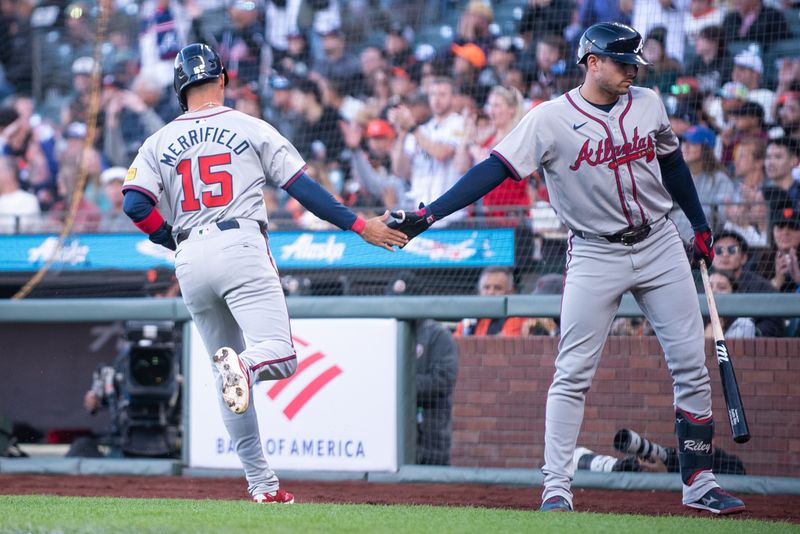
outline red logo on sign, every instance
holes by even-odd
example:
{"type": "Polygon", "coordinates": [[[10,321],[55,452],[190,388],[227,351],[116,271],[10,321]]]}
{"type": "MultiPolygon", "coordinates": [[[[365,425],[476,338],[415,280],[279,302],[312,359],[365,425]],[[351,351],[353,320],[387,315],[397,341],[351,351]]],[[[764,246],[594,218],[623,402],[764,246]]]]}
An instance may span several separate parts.
{"type": "Polygon", "coordinates": [[[586,140],[580,150],[578,157],[569,168],[576,172],[584,161],[591,166],[595,166],[607,163],[609,168],[613,170],[632,161],[642,158],[649,162],[655,158],[655,145],[651,135],[640,139],[637,128],[635,128],[633,137],[630,141],[618,146],[614,145],[612,139],[608,138],[598,141],[596,148],[590,147],[590,139],[586,140]]]}
{"type": "MultiPolygon", "coordinates": [[[[271,400],[275,400],[281,392],[301,375],[308,376],[316,371],[319,373],[289,401],[283,412],[287,419],[292,420],[303,407],[329,383],[344,371],[335,364],[320,371],[325,363],[314,366],[326,357],[322,352],[316,351],[298,361],[297,369],[292,376],[277,382],[267,391],[267,395],[271,400]]],[[[309,347],[309,343],[297,338],[293,337],[294,342],[304,347],[309,347]]]]}

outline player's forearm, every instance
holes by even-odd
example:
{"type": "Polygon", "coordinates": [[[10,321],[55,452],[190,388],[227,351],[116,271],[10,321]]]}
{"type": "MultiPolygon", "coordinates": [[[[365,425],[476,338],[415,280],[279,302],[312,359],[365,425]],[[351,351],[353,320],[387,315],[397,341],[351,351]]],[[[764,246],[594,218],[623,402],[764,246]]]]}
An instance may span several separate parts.
{"type": "Polygon", "coordinates": [[[360,234],[365,222],[351,210],[339,202],[327,191],[312,179],[303,173],[285,187],[286,191],[306,208],[318,217],[331,223],[343,230],[352,230],[360,234]]]}
{"type": "Polygon", "coordinates": [[[493,155],[474,166],[465,174],[444,194],[427,206],[427,212],[432,214],[438,220],[473,203],[500,184],[511,175],[508,169],[500,159],[493,155]]]}
{"type": "Polygon", "coordinates": [[[680,150],[658,159],[661,170],[663,185],[680,207],[689,220],[694,231],[701,231],[709,228],[708,221],[702,208],[692,176],[680,150]]]}

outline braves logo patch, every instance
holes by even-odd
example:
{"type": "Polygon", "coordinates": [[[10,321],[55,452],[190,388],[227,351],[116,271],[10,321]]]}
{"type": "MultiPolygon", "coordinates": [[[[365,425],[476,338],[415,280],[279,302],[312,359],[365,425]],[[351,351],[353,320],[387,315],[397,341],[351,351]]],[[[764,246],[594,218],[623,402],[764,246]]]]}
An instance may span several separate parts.
{"type": "Polygon", "coordinates": [[[635,128],[631,140],[621,145],[615,146],[612,139],[606,138],[596,142],[596,147],[591,147],[592,141],[588,139],[583,144],[575,161],[570,166],[570,170],[577,171],[584,162],[593,167],[607,163],[609,169],[614,170],[621,166],[641,158],[649,162],[655,158],[655,144],[653,138],[649,135],[645,137],[639,137],[638,128],[635,128]]]}
{"type": "Polygon", "coordinates": [[[133,167],[130,167],[126,175],[126,177],[124,181],[127,182],[131,181],[135,179],[137,173],[137,169],[133,167]]]}

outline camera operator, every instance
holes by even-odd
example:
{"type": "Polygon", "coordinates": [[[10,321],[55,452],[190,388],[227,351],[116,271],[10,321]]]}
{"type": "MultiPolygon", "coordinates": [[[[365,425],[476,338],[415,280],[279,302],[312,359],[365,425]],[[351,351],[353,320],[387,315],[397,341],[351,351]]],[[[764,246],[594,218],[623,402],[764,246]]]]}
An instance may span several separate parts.
{"type": "Polygon", "coordinates": [[[98,446],[108,447],[108,456],[151,457],[180,457],[181,405],[178,340],[174,323],[167,321],[148,323],[129,321],[126,325],[125,341],[122,349],[111,366],[101,365],[94,371],[92,385],[83,398],[84,408],[93,415],[102,409],[108,409],[111,419],[109,431],[98,438],[82,438],[74,442],[66,456],[98,457],[102,455],[98,446]]]}

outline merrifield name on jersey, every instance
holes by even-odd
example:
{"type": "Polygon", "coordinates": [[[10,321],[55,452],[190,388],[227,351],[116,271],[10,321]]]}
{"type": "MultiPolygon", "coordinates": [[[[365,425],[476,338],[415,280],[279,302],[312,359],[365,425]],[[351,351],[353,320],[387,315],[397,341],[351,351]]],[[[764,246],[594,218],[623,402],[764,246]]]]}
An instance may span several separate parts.
{"type": "Polygon", "coordinates": [[[191,129],[185,134],[180,136],[174,141],[167,146],[167,151],[163,152],[159,162],[169,166],[174,167],[182,153],[186,150],[197,144],[209,142],[218,144],[228,148],[238,155],[245,151],[250,146],[247,140],[237,141],[237,134],[227,129],[210,126],[195,128],[191,129]]]}

